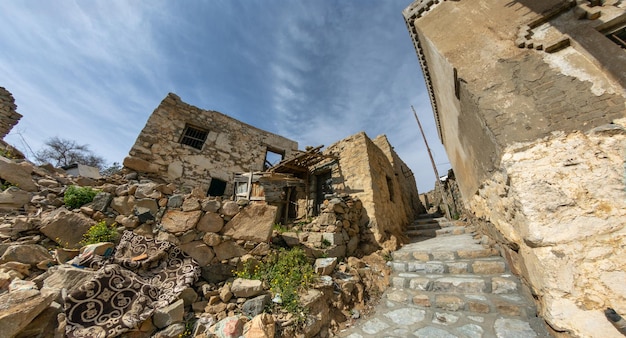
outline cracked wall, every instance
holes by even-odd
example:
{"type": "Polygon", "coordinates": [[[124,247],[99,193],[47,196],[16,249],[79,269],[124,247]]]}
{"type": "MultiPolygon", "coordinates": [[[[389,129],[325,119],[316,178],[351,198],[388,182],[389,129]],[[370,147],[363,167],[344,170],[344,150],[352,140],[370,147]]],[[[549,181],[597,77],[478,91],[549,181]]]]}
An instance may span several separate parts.
{"type": "Polygon", "coordinates": [[[626,315],[626,290],[619,281],[626,277],[625,266],[618,261],[624,254],[626,217],[624,203],[626,196],[624,162],[626,148],[623,119],[626,114],[626,51],[603,35],[626,21],[626,5],[619,1],[605,1],[597,7],[586,1],[496,1],[463,0],[459,1],[416,1],[404,11],[408,29],[418,53],[435,112],[441,139],[446,148],[467,208],[492,225],[484,230],[497,240],[512,267],[530,286],[538,302],[541,314],[557,335],[590,337],[601,331],[606,338],[621,336],[604,317],[603,309],[611,307],[626,315]]]}

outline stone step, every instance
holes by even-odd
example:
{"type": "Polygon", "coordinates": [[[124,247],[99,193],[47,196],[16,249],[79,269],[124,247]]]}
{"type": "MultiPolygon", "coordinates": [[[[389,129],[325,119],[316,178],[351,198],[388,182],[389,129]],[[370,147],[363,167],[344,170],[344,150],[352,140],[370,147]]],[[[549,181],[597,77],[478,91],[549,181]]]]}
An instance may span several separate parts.
{"type": "Polygon", "coordinates": [[[438,224],[440,223],[426,223],[422,224],[412,224],[407,227],[407,230],[417,230],[436,229],[441,229],[441,226],[438,224]]]}
{"type": "Polygon", "coordinates": [[[506,272],[506,264],[503,258],[498,256],[494,256],[472,260],[451,260],[443,261],[435,260],[423,261],[408,259],[404,260],[400,259],[389,262],[388,264],[394,272],[415,272],[428,274],[429,273],[460,274],[465,274],[470,273],[484,275],[489,275],[500,274],[506,272]]]}
{"type": "Polygon", "coordinates": [[[457,293],[447,293],[417,290],[391,288],[385,295],[388,300],[396,303],[405,304],[432,311],[443,311],[451,313],[460,312],[464,311],[470,314],[482,315],[492,313],[507,316],[522,316],[533,317],[537,315],[537,310],[535,306],[527,302],[518,293],[498,294],[491,294],[485,293],[479,294],[457,293]]]}
{"type": "Polygon", "coordinates": [[[439,214],[421,214],[416,217],[416,220],[422,220],[427,219],[425,220],[436,218],[440,218],[443,216],[439,214]]]}
{"type": "Polygon", "coordinates": [[[444,293],[457,293],[480,294],[486,293],[501,294],[510,294],[518,292],[520,287],[517,280],[510,275],[505,274],[489,276],[461,275],[427,274],[406,273],[401,273],[391,278],[391,286],[397,289],[405,289],[444,293]]]}
{"type": "Polygon", "coordinates": [[[458,235],[466,233],[467,229],[466,227],[460,226],[453,226],[449,227],[446,227],[435,231],[436,236],[443,236],[458,235]]]}
{"type": "MultiPolygon", "coordinates": [[[[398,261],[419,261],[423,262],[432,260],[439,261],[448,261],[468,259],[472,259],[494,257],[500,257],[498,252],[492,248],[484,248],[477,246],[470,249],[460,249],[453,251],[442,251],[444,250],[433,251],[423,250],[418,247],[408,248],[404,248],[392,253],[393,262],[398,261]]],[[[453,238],[451,236],[444,238],[453,238]]]]}
{"type": "Polygon", "coordinates": [[[447,221],[447,219],[437,218],[430,218],[428,219],[418,219],[414,220],[412,224],[414,225],[431,224],[437,224],[441,221],[447,221]]]}
{"type": "Polygon", "coordinates": [[[435,237],[437,236],[437,232],[439,228],[435,229],[431,229],[413,230],[409,230],[405,231],[405,235],[409,237],[418,237],[422,236],[427,237],[435,237]]]}

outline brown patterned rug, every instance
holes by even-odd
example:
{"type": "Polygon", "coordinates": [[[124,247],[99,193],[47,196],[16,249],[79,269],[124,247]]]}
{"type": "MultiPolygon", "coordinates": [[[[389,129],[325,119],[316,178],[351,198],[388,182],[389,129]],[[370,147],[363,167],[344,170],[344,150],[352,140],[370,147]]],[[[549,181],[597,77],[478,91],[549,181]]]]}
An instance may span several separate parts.
{"type": "Polygon", "coordinates": [[[107,259],[97,256],[93,256],[80,263],[84,267],[99,268],[95,278],[68,295],[65,300],[65,311],[67,319],[66,337],[114,337],[137,327],[152,315],[155,309],[166,306],[175,301],[184,288],[194,283],[200,275],[198,264],[175,245],[169,242],[146,238],[129,231],[125,231],[113,256],[107,259]]]}

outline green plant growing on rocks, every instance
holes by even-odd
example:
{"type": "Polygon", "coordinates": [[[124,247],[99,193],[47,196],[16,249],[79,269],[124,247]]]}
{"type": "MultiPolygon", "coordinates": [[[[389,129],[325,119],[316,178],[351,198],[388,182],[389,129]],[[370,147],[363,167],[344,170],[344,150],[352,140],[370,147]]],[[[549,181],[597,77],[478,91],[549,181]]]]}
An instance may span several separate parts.
{"type": "Polygon", "coordinates": [[[387,252],[383,254],[383,259],[387,262],[393,261],[393,256],[391,252],[387,252]]]}
{"type": "Polygon", "coordinates": [[[307,258],[305,252],[300,248],[296,247],[289,250],[282,248],[270,254],[264,261],[253,267],[248,260],[242,270],[236,271],[235,275],[240,278],[253,279],[261,280],[268,283],[273,294],[280,294],[282,302],[279,306],[286,311],[293,315],[298,325],[303,324],[306,319],[307,309],[302,306],[298,293],[309,288],[315,276],[314,270],[307,258]]]}
{"type": "Polygon", "coordinates": [[[331,242],[328,239],[324,238],[323,238],[321,242],[321,247],[323,248],[327,248],[331,246],[331,242]]]}
{"type": "Polygon", "coordinates": [[[100,221],[88,229],[88,231],[83,235],[83,239],[81,242],[82,245],[86,245],[99,243],[104,242],[114,242],[119,236],[119,235],[115,227],[116,222],[110,226],[106,225],[106,221],[100,221]]]}
{"type": "Polygon", "coordinates": [[[277,231],[280,235],[281,234],[288,231],[289,229],[280,223],[276,223],[274,224],[273,225],[273,230],[277,231]]]}
{"type": "Polygon", "coordinates": [[[1,179],[0,180],[0,191],[3,191],[14,185],[8,181],[1,179]]]}
{"type": "Polygon", "coordinates": [[[71,209],[78,208],[88,203],[92,202],[98,191],[93,189],[90,187],[81,187],[73,185],[67,188],[64,195],[64,202],[67,207],[71,209]]]}

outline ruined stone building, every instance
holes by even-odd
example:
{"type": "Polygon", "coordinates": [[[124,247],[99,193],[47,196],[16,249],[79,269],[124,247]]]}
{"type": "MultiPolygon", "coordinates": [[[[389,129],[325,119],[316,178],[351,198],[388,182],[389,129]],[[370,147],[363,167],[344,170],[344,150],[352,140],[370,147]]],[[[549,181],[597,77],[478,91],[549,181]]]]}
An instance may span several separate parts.
{"type": "MultiPolygon", "coordinates": [[[[357,233],[365,228],[363,242],[370,246],[365,251],[375,251],[384,246],[393,250],[404,241],[403,231],[418,214],[424,212],[412,171],[399,157],[383,134],[372,141],[363,131],[336,143],[321,151],[322,146],[300,151],[296,142],[243,123],[218,112],[198,108],[185,103],[175,94],[169,94],[152,113],[124,162],[125,167],[189,188],[200,188],[210,196],[222,196],[226,199],[245,199],[253,202],[266,203],[278,207],[276,222],[285,224],[297,219],[306,220],[313,216],[319,216],[324,201],[351,196],[358,200],[364,211],[359,219],[353,221],[357,233]],[[283,159],[278,163],[268,163],[272,154],[283,159]]],[[[331,226],[332,232],[342,233],[342,226],[336,226],[337,219],[333,219],[333,224],[320,224],[321,227],[331,226]]],[[[345,248],[338,252],[346,252],[345,248]]]]}
{"type": "Polygon", "coordinates": [[[503,255],[509,260],[512,270],[526,281],[537,301],[540,314],[554,331],[563,336],[588,337],[622,337],[604,316],[603,309],[612,308],[626,316],[626,196],[624,160],[626,156],[626,52],[625,47],[626,5],[622,1],[506,0],[483,1],[473,0],[448,1],[420,0],[412,3],[403,13],[425,77],[440,137],[454,170],[467,209],[488,222],[484,230],[500,243],[503,255]]]}
{"type": "MultiPolygon", "coordinates": [[[[318,204],[323,196],[319,194],[324,182],[329,182],[331,191],[340,194],[347,194],[357,197],[362,203],[367,213],[362,220],[362,226],[370,227],[372,239],[369,243],[386,243],[385,247],[394,251],[404,240],[403,233],[407,226],[420,214],[425,211],[419,199],[415,178],[412,172],[396,153],[385,135],[381,135],[372,140],[364,132],[360,132],[336,143],[327,148],[323,153],[334,156],[337,160],[329,160],[322,162],[311,169],[314,177],[312,184],[317,186],[318,204]]],[[[373,251],[378,248],[372,248],[365,251],[373,251]]]]}
{"type": "Polygon", "coordinates": [[[124,166],[139,171],[153,174],[174,183],[191,187],[202,187],[212,196],[231,196],[233,191],[233,181],[235,173],[255,171],[263,171],[267,168],[266,161],[274,156],[281,157],[290,156],[298,147],[298,143],[284,137],[261,130],[215,111],[204,110],[185,103],[176,95],[170,93],[155,110],[149,118],[124,162],[124,166]]]}
{"type": "Polygon", "coordinates": [[[17,106],[15,105],[15,101],[11,93],[3,87],[0,87],[0,139],[3,139],[19,121],[21,119],[22,115],[16,112],[17,106]]]}

